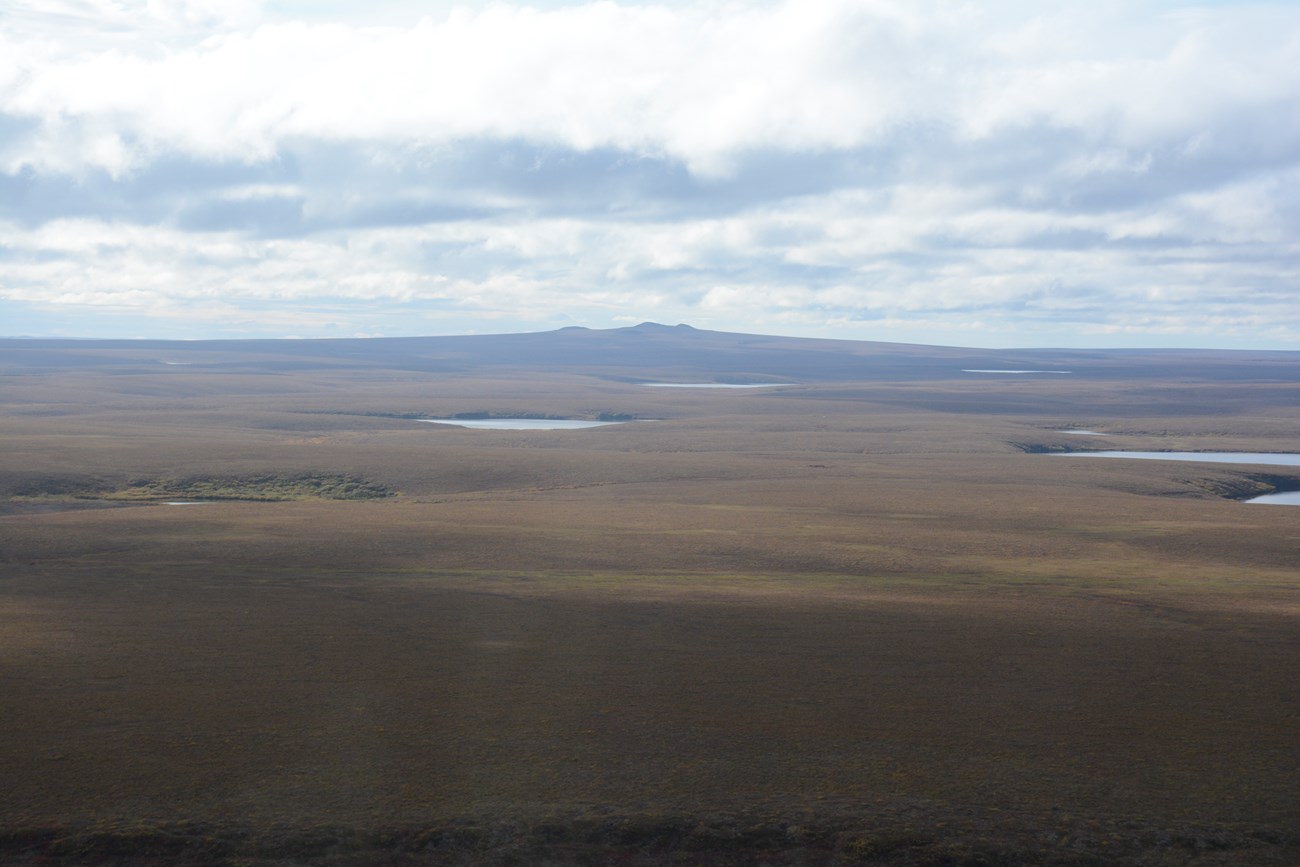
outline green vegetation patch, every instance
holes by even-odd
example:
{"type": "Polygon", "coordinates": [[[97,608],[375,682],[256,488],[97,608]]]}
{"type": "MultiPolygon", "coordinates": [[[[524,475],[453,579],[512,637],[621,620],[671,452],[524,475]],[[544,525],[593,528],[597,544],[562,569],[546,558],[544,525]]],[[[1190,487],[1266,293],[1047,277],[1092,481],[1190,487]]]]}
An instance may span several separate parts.
{"type": "Polygon", "coordinates": [[[318,473],[300,474],[263,474],[233,477],[223,476],[197,476],[180,479],[154,479],[134,480],[123,486],[70,489],[62,485],[60,490],[38,492],[42,495],[124,502],[154,502],[170,500],[216,500],[279,501],[320,499],[331,500],[370,500],[396,496],[396,491],[382,484],[343,474],[318,473]]]}

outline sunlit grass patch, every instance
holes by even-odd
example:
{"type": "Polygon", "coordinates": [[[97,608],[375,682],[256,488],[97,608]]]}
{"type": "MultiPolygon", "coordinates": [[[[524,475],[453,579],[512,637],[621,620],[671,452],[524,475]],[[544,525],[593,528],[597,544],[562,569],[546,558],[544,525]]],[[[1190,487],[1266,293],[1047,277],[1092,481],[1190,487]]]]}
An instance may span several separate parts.
{"type": "Polygon", "coordinates": [[[255,501],[326,500],[371,500],[395,496],[397,492],[384,485],[343,474],[316,473],[292,475],[270,473],[240,477],[207,476],[134,480],[124,485],[113,487],[60,485],[57,490],[32,490],[22,494],[25,499],[62,498],[146,503],[173,500],[234,500],[255,501]]]}

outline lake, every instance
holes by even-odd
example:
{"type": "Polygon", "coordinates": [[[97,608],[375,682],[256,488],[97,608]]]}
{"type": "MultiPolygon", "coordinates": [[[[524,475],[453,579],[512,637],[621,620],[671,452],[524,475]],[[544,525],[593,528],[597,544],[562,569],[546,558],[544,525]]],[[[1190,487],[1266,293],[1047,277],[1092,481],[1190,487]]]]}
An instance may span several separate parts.
{"type": "Polygon", "coordinates": [[[1088,451],[1086,452],[1054,452],[1049,454],[1061,457],[1083,457],[1205,462],[1240,464],[1254,464],[1280,466],[1300,466],[1300,454],[1277,453],[1229,452],[1178,452],[1140,451],[1088,451]]]}
{"type": "Polygon", "coordinates": [[[597,421],[562,419],[503,418],[491,419],[418,419],[417,421],[474,429],[519,431],[524,430],[573,430],[620,424],[624,422],[612,421],[597,421]]]}
{"type": "Polygon", "coordinates": [[[640,384],[646,387],[673,388],[712,388],[735,389],[769,388],[793,385],[797,383],[763,383],[741,384],[713,383],[680,383],[653,382],[640,384]]]}
{"type": "Polygon", "coordinates": [[[1243,502],[1253,504],[1293,505],[1300,506],[1300,491],[1293,491],[1264,495],[1243,501],[1243,502]]]}

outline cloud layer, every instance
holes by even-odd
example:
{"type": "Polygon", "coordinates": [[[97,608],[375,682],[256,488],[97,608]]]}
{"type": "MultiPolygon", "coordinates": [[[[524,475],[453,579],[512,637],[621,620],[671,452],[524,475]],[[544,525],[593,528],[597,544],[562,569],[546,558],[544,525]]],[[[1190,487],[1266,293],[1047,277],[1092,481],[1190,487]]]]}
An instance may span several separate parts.
{"type": "Polygon", "coordinates": [[[421,18],[395,2],[374,23],[246,0],[32,0],[10,4],[0,19],[0,332],[180,336],[256,334],[445,333],[664,319],[727,329],[974,344],[1178,344],[1300,347],[1300,9],[1291,5],[1061,3],[1042,13],[1036,4],[814,0],[787,4],[482,6],[451,9],[421,18]]]}

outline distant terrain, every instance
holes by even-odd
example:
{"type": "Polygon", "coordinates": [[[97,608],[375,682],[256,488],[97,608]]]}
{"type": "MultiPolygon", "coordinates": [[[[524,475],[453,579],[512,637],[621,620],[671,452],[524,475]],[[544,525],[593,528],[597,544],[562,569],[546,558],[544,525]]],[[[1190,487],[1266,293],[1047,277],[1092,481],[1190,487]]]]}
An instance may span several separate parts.
{"type": "Polygon", "coordinates": [[[1300,489],[1300,467],[1070,458],[1082,450],[1300,453],[1300,352],[1175,350],[987,350],[733,334],[649,323],[622,329],[430,338],[194,342],[0,339],[0,862],[22,864],[1055,864],[1207,865],[1300,863],[1300,572],[1300,507],[1244,504],[1251,495],[1300,489]],[[485,431],[454,426],[471,417],[620,421],[587,430],[485,431]],[[747,389],[646,387],[648,383],[758,385],[747,389]]]}
{"type": "Polygon", "coordinates": [[[191,341],[0,339],[0,349],[7,373],[51,371],[91,366],[104,371],[140,373],[159,366],[195,366],[214,371],[390,370],[429,373],[455,373],[526,369],[591,374],[628,381],[673,375],[710,377],[709,381],[742,382],[754,377],[777,376],[812,382],[945,380],[961,369],[1036,369],[1064,371],[1091,379],[1156,379],[1200,377],[1223,381],[1250,380],[1300,381],[1300,352],[1175,349],[1089,350],[1043,349],[994,350],[727,333],[646,322],[634,327],[600,330],[575,327],[540,333],[401,338],[191,341]]]}

